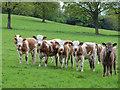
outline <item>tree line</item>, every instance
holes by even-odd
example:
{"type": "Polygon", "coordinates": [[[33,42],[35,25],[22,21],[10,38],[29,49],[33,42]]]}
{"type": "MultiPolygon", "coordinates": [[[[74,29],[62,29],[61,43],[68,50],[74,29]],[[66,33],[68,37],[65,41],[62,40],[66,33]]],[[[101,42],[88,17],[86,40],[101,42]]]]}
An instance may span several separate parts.
{"type": "Polygon", "coordinates": [[[2,5],[2,13],[4,13],[8,14],[8,22],[7,29],[12,29],[11,24],[11,14],[21,15],[28,16],[36,17],[37,18],[41,18],[44,24],[46,19],[49,20],[61,23],[75,25],[89,27],[95,28],[95,34],[98,35],[99,33],[98,28],[106,29],[117,30],[119,31],[120,30],[118,26],[118,16],[120,15],[119,8],[119,3],[117,2],[82,2],[64,2],[64,4],[61,9],[60,3],[58,2],[3,2],[2,5]]]}

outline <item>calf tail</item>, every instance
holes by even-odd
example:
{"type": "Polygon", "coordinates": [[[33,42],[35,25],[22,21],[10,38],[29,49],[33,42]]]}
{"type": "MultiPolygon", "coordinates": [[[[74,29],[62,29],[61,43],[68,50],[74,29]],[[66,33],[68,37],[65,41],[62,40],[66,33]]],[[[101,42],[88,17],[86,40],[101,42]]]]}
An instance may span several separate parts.
{"type": "Polygon", "coordinates": [[[97,48],[97,50],[98,60],[100,63],[100,58],[99,49],[98,44],[96,44],[97,48]]]}

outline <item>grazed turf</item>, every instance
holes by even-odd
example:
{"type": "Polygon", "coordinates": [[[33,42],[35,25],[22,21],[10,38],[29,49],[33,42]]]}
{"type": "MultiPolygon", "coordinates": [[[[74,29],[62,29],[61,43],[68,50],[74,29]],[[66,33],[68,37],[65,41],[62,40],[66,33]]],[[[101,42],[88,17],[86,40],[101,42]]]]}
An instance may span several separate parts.
{"type": "Polygon", "coordinates": [[[7,15],[3,14],[2,17],[2,87],[5,88],[33,88],[117,88],[118,86],[118,75],[115,76],[115,75],[107,77],[102,78],[103,70],[102,64],[98,65],[96,60],[96,71],[94,72],[90,71],[88,60],[85,60],[84,65],[84,72],[80,72],[80,64],[78,73],[76,70],[75,63],[74,61],[74,68],[71,68],[71,64],[69,60],[69,65],[67,69],[66,68],[60,69],[60,65],[59,63],[57,68],[55,67],[55,63],[51,63],[51,62],[50,58],[47,67],[43,66],[46,64],[42,61],[42,65],[39,69],[38,64],[38,56],[36,59],[36,64],[34,65],[31,64],[31,57],[29,53],[29,65],[26,65],[26,62],[24,56],[23,57],[21,66],[19,63],[19,57],[18,53],[15,49],[14,40],[14,35],[18,34],[22,35],[23,38],[31,37],[34,35],[42,34],[41,35],[47,36],[47,40],[58,38],[66,40],[66,39],[71,40],[76,40],[83,41],[100,43],[105,42],[118,42],[118,33],[115,31],[111,31],[107,30],[99,29],[100,35],[96,36],[94,33],[94,28],[91,28],[76,26],[67,25],[48,21],[45,23],[41,23],[41,19],[30,17],[12,15],[12,30],[8,30],[6,29],[7,23],[7,15]]]}

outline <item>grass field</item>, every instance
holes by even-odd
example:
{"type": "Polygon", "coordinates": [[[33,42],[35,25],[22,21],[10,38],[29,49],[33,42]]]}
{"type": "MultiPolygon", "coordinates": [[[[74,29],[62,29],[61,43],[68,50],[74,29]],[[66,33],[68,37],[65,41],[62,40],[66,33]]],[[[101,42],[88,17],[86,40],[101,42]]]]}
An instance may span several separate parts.
{"type": "Polygon", "coordinates": [[[51,62],[50,58],[47,67],[43,66],[46,64],[42,61],[42,65],[39,69],[38,64],[38,54],[37,56],[35,65],[31,65],[31,57],[29,53],[29,65],[26,65],[26,61],[23,55],[21,66],[19,63],[19,57],[18,53],[15,49],[14,40],[14,35],[19,34],[24,38],[32,37],[33,35],[37,36],[36,35],[40,34],[44,36],[47,36],[47,40],[58,38],[66,40],[66,39],[71,40],[76,40],[90,42],[95,42],[100,44],[103,42],[107,43],[108,42],[117,42],[118,44],[118,32],[114,31],[99,29],[100,35],[96,36],[94,33],[94,28],[91,28],[76,26],[69,25],[48,21],[45,23],[40,22],[43,20],[37,18],[29,17],[24,16],[12,15],[12,30],[8,30],[6,29],[7,23],[7,15],[3,13],[2,18],[2,88],[117,88],[118,86],[118,74],[114,76],[114,72],[112,78],[109,74],[109,77],[102,77],[103,73],[103,69],[102,64],[97,65],[97,60],[96,63],[95,72],[90,71],[88,59],[84,63],[84,72],[80,72],[80,62],[79,65],[79,70],[77,73],[76,68],[75,64],[73,69],[72,67],[71,69],[71,64],[69,61],[69,65],[67,69],[66,68],[60,69],[60,65],[59,63],[57,68],[55,67],[55,63],[51,63],[51,62]]]}

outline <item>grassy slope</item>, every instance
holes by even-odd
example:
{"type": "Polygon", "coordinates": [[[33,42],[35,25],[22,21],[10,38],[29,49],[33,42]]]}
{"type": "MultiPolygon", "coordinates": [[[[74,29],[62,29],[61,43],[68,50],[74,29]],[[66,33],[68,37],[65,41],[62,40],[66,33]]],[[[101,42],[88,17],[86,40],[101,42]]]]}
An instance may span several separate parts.
{"type": "Polygon", "coordinates": [[[55,67],[55,63],[51,63],[50,64],[51,60],[49,60],[48,65],[48,67],[45,67],[43,62],[41,68],[38,68],[38,57],[37,57],[35,66],[31,64],[31,58],[29,54],[29,65],[25,65],[26,63],[24,56],[23,57],[22,63],[23,64],[19,65],[19,59],[18,54],[15,49],[14,40],[14,35],[18,34],[22,35],[23,38],[31,37],[34,35],[42,34],[41,35],[47,36],[47,40],[56,38],[74,40],[78,40],[83,41],[100,43],[105,42],[118,42],[118,33],[115,31],[111,31],[100,29],[100,35],[98,36],[94,35],[94,29],[85,27],[67,25],[53,22],[47,21],[47,23],[42,23],[40,19],[29,17],[12,15],[12,30],[8,30],[6,29],[7,23],[7,15],[2,14],[2,19],[2,69],[3,70],[2,74],[2,87],[5,88],[19,87],[22,88],[53,88],[73,88],[100,88],[98,87],[105,88],[117,88],[118,86],[118,75],[115,76],[114,73],[112,77],[102,77],[103,71],[102,64],[98,65],[97,63],[96,66],[96,71],[94,72],[90,71],[89,64],[87,60],[85,61],[84,66],[84,73],[80,72],[80,65],[79,68],[79,72],[76,72],[76,68],[71,69],[71,65],[69,62],[69,66],[66,70],[65,68],[61,69],[60,68],[60,63],[56,69],[55,67]]]}

